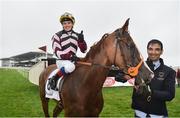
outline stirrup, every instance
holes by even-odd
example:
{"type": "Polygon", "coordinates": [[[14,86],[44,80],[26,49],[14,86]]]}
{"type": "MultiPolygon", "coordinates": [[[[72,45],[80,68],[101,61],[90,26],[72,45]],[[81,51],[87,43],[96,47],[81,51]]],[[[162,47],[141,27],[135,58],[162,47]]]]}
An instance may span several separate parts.
{"type": "Polygon", "coordinates": [[[56,86],[55,77],[54,75],[51,79],[50,77],[49,84],[51,89],[55,90],[56,86]]]}

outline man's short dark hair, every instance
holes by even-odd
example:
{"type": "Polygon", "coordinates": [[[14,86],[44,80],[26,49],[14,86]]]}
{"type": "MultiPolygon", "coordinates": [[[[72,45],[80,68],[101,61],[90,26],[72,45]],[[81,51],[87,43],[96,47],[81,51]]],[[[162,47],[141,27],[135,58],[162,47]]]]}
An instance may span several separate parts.
{"type": "Polygon", "coordinates": [[[149,45],[154,44],[159,44],[161,48],[161,50],[163,50],[163,46],[162,42],[156,39],[153,39],[149,41],[147,45],[147,50],[149,46],[149,45]]]}

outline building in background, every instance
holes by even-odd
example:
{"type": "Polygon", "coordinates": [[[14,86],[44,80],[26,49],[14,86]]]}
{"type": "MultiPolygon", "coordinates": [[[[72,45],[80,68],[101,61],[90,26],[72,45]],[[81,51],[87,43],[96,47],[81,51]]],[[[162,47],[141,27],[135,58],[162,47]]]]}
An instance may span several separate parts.
{"type": "Polygon", "coordinates": [[[28,52],[26,53],[25,53],[14,56],[8,58],[4,58],[0,59],[1,62],[1,66],[4,67],[32,67],[33,65],[37,63],[42,59],[47,57],[49,58],[50,56],[50,58],[54,55],[49,53],[48,53],[46,57],[46,53],[42,52],[28,52]]]}

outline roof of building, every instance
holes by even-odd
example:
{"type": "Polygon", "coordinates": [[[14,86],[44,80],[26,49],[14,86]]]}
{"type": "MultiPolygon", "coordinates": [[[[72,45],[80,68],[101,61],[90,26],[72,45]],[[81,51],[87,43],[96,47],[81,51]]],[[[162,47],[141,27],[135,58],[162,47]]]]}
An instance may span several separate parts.
{"type": "MultiPolygon", "coordinates": [[[[20,61],[27,60],[31,60],[38,57],[44,56],[47,55],[43,52],[29,52],[21,54],[13,56],[12,56],[8,58],[4,58],[0,59],[1,60],[11,60],[20,61]]],[[[53,54],[48,53],[48,56],[52,56],[53,54]]]]}

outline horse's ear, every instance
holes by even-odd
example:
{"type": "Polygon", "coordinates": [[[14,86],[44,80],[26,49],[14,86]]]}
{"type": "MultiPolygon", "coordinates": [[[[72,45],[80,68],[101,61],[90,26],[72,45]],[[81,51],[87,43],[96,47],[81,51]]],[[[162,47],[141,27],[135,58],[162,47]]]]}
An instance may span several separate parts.
{"type": "Polygon", "coordinates": [[[128,27],[130,18],[128,18],[122,28],[122,33],[126,32],[124,31],[128,32],[128,27]]]}

